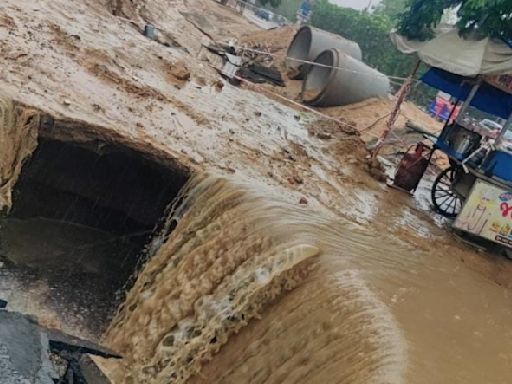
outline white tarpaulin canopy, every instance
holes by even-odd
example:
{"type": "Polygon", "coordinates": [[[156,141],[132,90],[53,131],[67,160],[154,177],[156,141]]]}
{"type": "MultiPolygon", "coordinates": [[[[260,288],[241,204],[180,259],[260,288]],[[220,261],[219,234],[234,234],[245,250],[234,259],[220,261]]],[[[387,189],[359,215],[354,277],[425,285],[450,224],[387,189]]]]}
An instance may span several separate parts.
{"type": "Polygon", "coordinates": [[[391,40],[400,51],[406,54],[411,54],[416,53],[421,60],[432,67],[437,67],[449,72],[464,76],[491,75],[512,74],[512,50],[506,43],[488,38],[478,40],[460,37],[457,29],[451,28],[449,29],[439,29],[437,35],[434,39],[427,41],[418,41],[410,40],[394,32],[391,35],[391,40]]]}

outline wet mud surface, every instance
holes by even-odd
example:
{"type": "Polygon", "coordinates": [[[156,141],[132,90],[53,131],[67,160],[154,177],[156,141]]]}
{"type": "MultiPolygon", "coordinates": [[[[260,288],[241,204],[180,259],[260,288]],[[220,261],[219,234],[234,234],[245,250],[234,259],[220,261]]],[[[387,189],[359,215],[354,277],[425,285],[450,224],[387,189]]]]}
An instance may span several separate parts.
{"type": "Polygon", "coordinates": [[[43,316],[42,323],[49,326],[57,327],[69,332],[98,340],[123,297],[122,289],[135,268],[134,261],[140,248],[132,239],[113,235],[96,229],[70,223],[40,218],[24,219],[11,218],[0,220],[0,254],[1,266],[0,296],[9,302],[9,307],[25,313],[37,313],[43,316]]]}
{"type": "MultiPolygon", "coordinates": [[[[430,211],[426,181],[415,198],[388,188],[368,176],[362,138],[334,128],[326,139],[311,130],[316,118],[259,93],[223,84],[209,62],[198,59],[202,40],[238,37],[254,28],[229,10],[209,1],[168,2],[164,0],[125,2],[120,17],[111,15],[109,1],[51,2],[5,0],[0,13],[0,50],[5,62],[0,68],[1,95],[68,121],[87,122],[87,134],[76,124],[64,132],[67,140],[84,141],[97,134],[104,140],[122,140],[153,155],[174,158],[200,175],[189,188],[189,200],[174,213],[181,218],[176,229],[147,264],[103,340],[127,355],[123,364],[103,366],[120,383],[140,382],[247,383],[508,383],[512,381],[511,284],[512,267],[509,261],[495,253],[481,252],[458,241],[445,222],[430,211]],[[156,24],[174,44],[166,46],[140,35],[147,21],[156,24]],[[186,83],[171,74],[178,63],[185,63],[191,77],[186,83]]],[[[82,334],[99,334],[115,300],[111,294],[117,276],[103,273],[113,243],[117,252],[125,246],[103,233],[45,222],[43,228],[52,228],[55,236],[33,237],[33,229],[43,223],[9,220],[0,230],[15,255],[3,255],[1,290],[9,297],[15,310],[33,313],[82,334]],[[68,286],[77,268],[95,284],[84,283],[78,296],[68,286]],[[51,249],[50,256],[40,258],[24,239],[30,239],[42,249],[51,249]],[[94,252],[77,251],[77,246],[93,245],[94,252]],[[84,256],[72,260],[64,256],[77,253],[84,256]],[[63,268],[71,278],[58,279],[63,268]]],[[[349,112],[333,111],[338,118],[349,112]]]]}

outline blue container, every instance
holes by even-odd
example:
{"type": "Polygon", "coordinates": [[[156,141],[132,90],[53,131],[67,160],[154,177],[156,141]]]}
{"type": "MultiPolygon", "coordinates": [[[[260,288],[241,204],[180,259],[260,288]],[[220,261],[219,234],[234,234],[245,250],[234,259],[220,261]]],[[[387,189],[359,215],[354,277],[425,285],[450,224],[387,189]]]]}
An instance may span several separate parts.
{"type": "Polygon", "coordinates": [[[483,168],[486,173],[499,178],[506,181],[512,181],[512,154],[507,152],[498,151],[491,153],[483,165],[483,168]]]}
{"type": "Polygon", "coordinates": [[[147,37],[152,40],[157,40],[157,33],[156,29],[153,25],[148,23],[148,24],[145,25],[144,34],[147,37]]]}

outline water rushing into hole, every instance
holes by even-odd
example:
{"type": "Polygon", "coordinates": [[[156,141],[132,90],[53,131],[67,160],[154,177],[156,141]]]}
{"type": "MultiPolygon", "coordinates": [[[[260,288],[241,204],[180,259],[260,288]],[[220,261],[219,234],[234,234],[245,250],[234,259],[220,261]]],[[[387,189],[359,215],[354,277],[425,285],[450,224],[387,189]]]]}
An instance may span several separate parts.
{"type": "Polygon", "coordinates": [[[156,252],[145,266],[106,335],[105,341],[126,356],[120,364],[99,362],[116,383],[429,383],[505,383],[511,377],[512,341],[509,325],[512,315],[509,292],[459,263],[456,255],[461,249],[442,240],[434,248],[413,246],[399,231],[379,233],[323,212],[287,202],[262,185],[198,175],[189,182],[166,221],[177,226],[170,236],[163,235],[154,241],[156,252]]]}
{"type": "Polygon", "coordinates": [[[351,250],[335,246],[340,240],[332,226],[337,224],[335,219],[310,213],[308,209],[286,204],[264,193],[265,189],[213,177],[197,177],[188,184],[183,193],[182,203],[174,209],[167,221],[177,221],[176,229],[146,265],[107,333],[106,342],[126,356],[121,366],[107,366],[116,382],[155,383],[184,382],[192,377],[192,382],[245,382],[256,383],[279,382],[327,382],[329,377],[338,377],[337,382],[367,383],[378,378],[400,383],[406,358],[403,338],[389,311],[369,288],[350,262],[353,257],[351,250]]]}

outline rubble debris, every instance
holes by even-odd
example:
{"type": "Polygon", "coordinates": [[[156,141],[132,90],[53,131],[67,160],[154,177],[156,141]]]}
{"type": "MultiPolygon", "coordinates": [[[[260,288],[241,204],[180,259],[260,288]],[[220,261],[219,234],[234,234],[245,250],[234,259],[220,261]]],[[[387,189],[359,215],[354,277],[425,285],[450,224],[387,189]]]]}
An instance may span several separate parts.
{"type": "Polygon", "coordinates": [[[145,36],[151,40],[155,41],[158,39],[157,35],[157,31],[155,27],[151,24],[149,23],[145,25],[144,32],[144,36],[145,36]]]}
{"type": "Polygon", "coordinates": [[[189,81],[191,76],[190,72],[188,68],[183,62],[179,61],[178,62],[172,63],[168,71],[169,75],[174,82],[176,81],[184,83],[185,82],[189,81]]]}
{"type": "Polygon", "coordinates": [[[212,45],[204,46],[208,51],[222,57],[223,59],[223,68],[216,68],[224,76],[233,81],[238,76],[254,83],[269,83],[277,86],[284,87],[285,83],[279,69],[272,65],[272,56],[269,56],[271,60],[265,59],[266,60],[259,59],[253,55],[248,55],[244,48],[236,50],[234,46],[231,42],[227,44],[219,43],[212,45]]]}
{"type": "Polygon", "coordinates": [[[368,162],[367,167],[368,165],[368,170],[371,176],[375,179],[380,182],[386,182],[387,180],[387,176],[384,168],[377,158],[371,158],[368,162]]]}
{"type": "Polygon", "coordinates": [[[121,356],[110,350],[91,342],[82,340],[53,329],[49,329],[41,326],[34,317],[4,310],[0,310],[0,383],[54,384],[55,382],[63,384],[87,383],[81,372],[79,361],[84,353],[96,355],[106,358],[121,358],[121,356]],[[66,369],[62,369],[64,363],[66,369]]]}
{"type": "Polygon", "coordinates": [[[266,57],[271,57],[274,63],[280,62],[284,60],[287,54],[287,51],[289,44],[292,40],[297,30],[296,26],[287,26],[285,27],[277,28],[269,30],[251,31],[240,38],[239,43],[242,48],[267,52],[266,57]]]}
{"type": "Polygon", "coordinates": [[[269,44],[261,43],[254,43],[252,44],[244,44],[244,46],[239,49],[240,53],[246,62],[251,62],[264,64],[262,63],[270,63],[274,61],[272,53],[276,50],[273,50],[269,44]]]}
{"type": "Polygon", "coordinates": [[[50,348],[56,352],[64,350],[71,353],[90,354],[106,358],[113,358],[120,359],[122,356],[111,350],[98,344],[69,335],[57,329],[45,329],[45,331],[48,336],[50,348]]]}
{"type": "Polygon", "coordinates": [[[355,123],[350,121],[346,121],[341,119],[339,121],[327,119],[320,119],[311,123],[308,127],[308,133],[313,136],[326,140],[327,139],[331,139],[336,137],[351,136],[359,136],[359,133],[355,127],[355,123]]]}
{"type": "Polygon", "coordinates": [[[111,381],[101,369],[91,357],[90,355],[83,355],[80,361],[80,368],[81,372],[87,383],[94,384],[112,384],[111,381]]]}
{"type": "Polygon", "coordinates": [[[328,132],[325,132],[321,131],[315,134],[316,137],[322,140],[329,140],[333,138],[332,134],[328,132]]]}
{"type": "Polygon", "coordinates": [[[99,105],[95,103],[91,105],[93,106],[92,107],[94,111],[94,112],[98,113],[99,112],[103,112],[104,114],[105,110],[105,109],[99,105]]]}
{"type": "Polygon", "coordinates": [[[287,77],[290,79],[295,79],[299,77],[304,70],[303,66],[302,65],[296,68],[289,68],[286,73],[287,73],[287,77]]]}
{"type": "Polygon", "coordinates": [[[239,76],[254,83],[269,83],[277,86],[284,87],[285,85],[283,78],[279,69],[273,66],[271,67],[267,67],[257,64],[248,64],[250,65],[241,68],[238,72],[239,76]]]}
{"type": "Polygon", "coordinates": [[[199,76],[196,78],[196,82],[198,86],[203,87],[207,85],[207,83],[204,77],[199,76]]]}
{"type": "MultiPolygon", "coordinates": [[[[322,109],[325,114],[339,120],[344,120],[359,131],[364,141],[368,143],[371,140],[380,137],[386,128],[387,118],[395,103],[394,99],[377,99],[375,98],[345,107],[334,107],[322,109]]],[[[433,135],[439,134],[442,128],[442,124],[432,118],[426,113],[410,102],[405,102],[401,109],[400,115],[396,124],[396,132],[404,132],[398,134],[404,139],[410,130],[406,125],[408,120],[414,121],[416,125],[420,125],[433,135]]],[[[386,153],[392,153],[404,148],[402,143],[398,145],[388,145],[384,148],[386,153]]],[[[411,135],[411,141],[406,144],[413,144],[418,141],[423,133],[419,133],[411,135]]]]}
{"type": "Polygon", "coordinates": [[[227,53],[224,55],[226,59],[224,62],[224,65],[221,71],[221,74],[232,82],[235,82],[237,73],[242,65],[242,58],[238,56],[227,53]]]}

